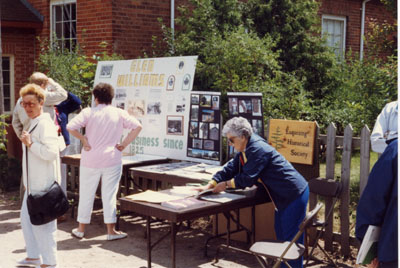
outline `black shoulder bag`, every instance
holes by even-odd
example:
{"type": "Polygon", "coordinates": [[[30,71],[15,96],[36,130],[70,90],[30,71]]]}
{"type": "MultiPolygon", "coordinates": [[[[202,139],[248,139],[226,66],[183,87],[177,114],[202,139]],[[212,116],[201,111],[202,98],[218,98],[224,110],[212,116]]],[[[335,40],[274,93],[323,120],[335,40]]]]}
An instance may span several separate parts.
{"type": "MultiPolygon", "coordinates": [[[[65,194],[60,186],[56,180],[54,182],[46,192],[43,196],[33,196],[30,192],[29,186],[28,165],[28,149],[26,146],[26,163],[27,185],[28,194],[27,201],[27,206],[30,220],[33,225],[42,225],[52,221],[63,215],[68,211],[69,207],[69,203],[67,198],[65,194]]],[[[37,125],[29,132],[30,133],[35,129],[37,125]]]]}

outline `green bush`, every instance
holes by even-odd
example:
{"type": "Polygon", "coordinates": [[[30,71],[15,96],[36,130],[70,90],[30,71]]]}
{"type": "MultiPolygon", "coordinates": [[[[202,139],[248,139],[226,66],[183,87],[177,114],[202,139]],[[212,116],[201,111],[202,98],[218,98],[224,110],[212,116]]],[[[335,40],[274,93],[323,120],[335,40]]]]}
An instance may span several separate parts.
{"type": "MultiPolygon", "coordinates": [[[[68,91],[76,95],[81,99],[83,108],[90,105],[91,97],[91,90],[93,87],[97,64],[98,61],[111,60],[120,60],[124,58],[116,54],[109,55],[105,52],[101,52],[97,53],[90,58],[81,50],[79,46],[72,52],[62,50],[56,43],[52,43],[47,40],[41,40],[41,52],[37,61],[38,70],[45,73],[63,86],[68,91]]],[[[106,43],[102,43],[98,46],[100,50],[104,51],[108,44],[106,43]]]]}
{"type": "Polygon", "coordinates": [[[21,173],[21,163],[17,159],[8,157],[6,145],[7,145],[7,141],[6,137],[7,133],[6,127],[9,125],[4,121],[9,115],[2,114],[0,117],[0,190],[6,191],[19,185],[20,181],[21,173]]]}

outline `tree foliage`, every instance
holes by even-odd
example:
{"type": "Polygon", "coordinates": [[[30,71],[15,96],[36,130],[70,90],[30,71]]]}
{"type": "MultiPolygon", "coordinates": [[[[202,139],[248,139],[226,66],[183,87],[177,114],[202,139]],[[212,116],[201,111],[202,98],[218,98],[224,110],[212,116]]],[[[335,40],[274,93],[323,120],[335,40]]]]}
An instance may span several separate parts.
{"type": "Polygon", "coordinates": [[[164,43],[165,50],[156,49],[154,55],[161,56],[198,55],[198,60],[194,85],[194,90],[210,90],[222,92],[223,99],[227,91],[263,92],[264,117],[269,118],[279,118],[309,120],[317,120],[322,130],[331,122],[336,123],[340,134],[348,123],[352,123],[357,133],[366,123],[372,129],[377,115],[386,103],[395,99],[397,90],[397,58],[393,49],[393,42],[384,41],[394,28],[391,24],[375,25],[367,39],[373,51],[388,51],[391,56],[385,59],[379,58],[371,53],[366,55],[363,62],[352,57],[351,52],[346,57],[346,61],[338,60],[333,52],[324,45],[324,41],[321,37],[317,12],[318,4],[313,0],[250,0],[246,1],[230,0],[190,0],[190,7],[179,7],[180,14],[176,19],[176,30],[173,36],[168,26],[162,25],[164,34],[162,40],[156,40],[155,44],[164,43]]]}
{"type": "MultiPolygon", "coordinates": [[[[84,107],[90,104],[91,92],[93,86],[96,69],[98,61],[107,60],[116,60],[123,59],[122,56],[115,54],[109,55],[105,52],[97,53],[91,57],[87,56],[79,46],[72,52],[62,50],[56,43],[52,43],[47,40],[41,40],[41,52],[37,61],[37,70],[45,73],[63,86],[68,91],[78,96],[81,100],[84,107]]],[[[106,43],[100,43],[99,48],[104,51],[108,44],[106,43]]]]}

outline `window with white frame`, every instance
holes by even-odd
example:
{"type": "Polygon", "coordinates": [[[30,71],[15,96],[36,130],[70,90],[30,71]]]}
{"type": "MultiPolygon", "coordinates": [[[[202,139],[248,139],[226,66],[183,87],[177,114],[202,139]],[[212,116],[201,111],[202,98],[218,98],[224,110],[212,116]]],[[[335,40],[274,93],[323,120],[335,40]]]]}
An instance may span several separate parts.
{"type": "Polygon", "coordinates": [[[72,0],[64,0],[60,1],[51,1],[51,30],[52,28],[51,36],[53,40],[57,43],[62,50],[72,51],[75,47],[77,43],[76,26],[77,28],[76,9],[76,1],[72,0]]]}
{"type": "Polygon", "coordinates": [[[325,39],[328,47],[332,48],[335,53],[339,58],[343,58],[345,51],[346,29],[346,18],[340,16],[322,15],[322,35],[325,39]]]}
{"type": "Polygon", "coordinates": [[[14,93],[13,72],[13,57],[11,56],[3,55],[2,58],[2,64],[3,86],[3,95],[4,97],[3,102],[4,112],[7,113],[11,113],[13,109],[14,103],[14,93]]]}

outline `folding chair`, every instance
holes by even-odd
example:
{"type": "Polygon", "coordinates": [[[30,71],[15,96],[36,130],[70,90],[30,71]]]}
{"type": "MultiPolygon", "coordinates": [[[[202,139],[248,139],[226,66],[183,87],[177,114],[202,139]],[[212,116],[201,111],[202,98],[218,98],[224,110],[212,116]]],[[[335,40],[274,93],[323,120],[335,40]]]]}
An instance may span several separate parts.
{"type": "Polygon", "coordinates": [[[267,268],[268,266],[267,259],[277,260],[272,268],[276,268],[280,266],[281,262],[284,262],[289,268],[290,266],[287,261],[299,259],[305,252],[305,246],[301,244],[296,242],[307,228],[312,224],[313,219],[317,214],[322,207],[322,203],[319,203],[312,211],[308,212],[306,216],[300,225],[299,230],[295,236],[291,241],[284,241],[268,240],[260,241],[255,243],[251,246],[250,250],[256,257],[259,262],[263,268],[267,268]]]}
{"type": "MultiPolygon", "coordinates": [[[[330,207],[326,207],[325,221],[314,219],[310,227],[311,228],[316,228],[317,232],[314,243],[311,250],[307,255],[306,262],[305,266],[308,264],[313,253],[315,248],[318,246],[331,263],[336,267],[338,266],[333,259],[329,255],[325,249],[318,243],[321,237],[329,223],[327,221],[333,213],[335,204],[337,200],[341,194],[342,186],[341,182],[330,179],[319,178],[315,178],[309,181],[310,194],[311,192],[319,196],[325,197],[332,198],[332,201],[330,207]]],[[[308,244],[306,241],[306,247],[308,253],[308,244]]],[[[322,261],[317,259],[316,259],[318,261],[322,261]]]]}

